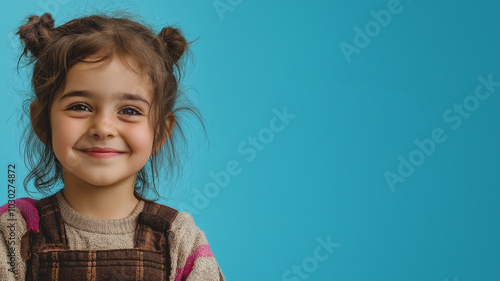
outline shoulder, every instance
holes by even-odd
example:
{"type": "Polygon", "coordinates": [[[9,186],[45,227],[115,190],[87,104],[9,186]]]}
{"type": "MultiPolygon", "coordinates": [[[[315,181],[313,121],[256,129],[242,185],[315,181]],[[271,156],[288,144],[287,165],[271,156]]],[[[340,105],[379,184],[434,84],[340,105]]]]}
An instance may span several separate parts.
{"type": "Polygon", "coordinates": [[[22,220],[27,226],[28,230],[33,230],[37,232],[39,231],[38,225],[39,221],[38,211],[36,207],[37,200],[28,197],[24,197],[10,201],[2,206],[0,208],[0,216],[5,218],[16,215],[16,219],[22,220]]]}
{"type": "Polygon", "coordinates": [[[0,209],[0,222],[0,232],[1,232],[8,235],[9,229],[9,225],[15,226],[16,228],[16,232],[21,229],[25,229],[26,232],[27,230],[27,221],[23,215],[21,209],[17,206],[9,208],[5,211],[0,209]]]}
{"type": "Polygon", "coordinates": [[[176,236],[189,236],[197,235],[201,236],[201,233],[204,239],[206,240],[200,242],[207,242],[203,232],[201,231],[195,223],[193,217],[187,212],[179,212],[178,214],[172,223],[171,230],[171,231],[175,233],[176,236]]]}
{"type": "Polygon", "coordinates": [[[0,216],[0,235],[0,239],[0,243],[6,243],[7,245],[11,245],[16,244],[17,241],[20,241],[21,237],[28,231],[27,221],[22,214],[22,210],[17,206],[15,207],[10,207],[7,211],[3,211],[0,216]]]}
{"type": "Polygon", "coordinates": [[[198,228],[195,223],[192,216],[186,212],[179,212],[172,224],[171,229],[173,235],[170,241],[170,246],[172,269],[176,279],[186,280],[225,280],[216,260],[209,246],[205,233],[198,228]]]}
{"type": "Polygon", "coordinates": [[[0,257],[0,280],[24,280],[25,268],[25,264],[21,256],[22,251],[21,246],[22,237],[28,232],[27,222],[22,213],[22,208],[12,205],[5,210],[4,206],[1,207],[0,222],[0,252],[3,253],[0,257]]]}

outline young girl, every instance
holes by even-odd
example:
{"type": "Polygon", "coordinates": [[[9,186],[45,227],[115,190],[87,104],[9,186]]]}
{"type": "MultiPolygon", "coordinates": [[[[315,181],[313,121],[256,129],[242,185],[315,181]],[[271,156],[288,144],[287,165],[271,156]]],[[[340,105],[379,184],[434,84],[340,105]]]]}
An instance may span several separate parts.
{"type": "Polygon", "coordinates": [[[78,18],[56,28],[52,16],[47,13],[40,17],[32,15],[17,33],[25,45],[21,58],[26,55],[34,62],[32,84],[35,95],[30,105],[31,132],[26,143],[26,156],[31,169],[25,183],[33,180],[38,191],[47,192],[60,180],[64,185],[62,189],[38,201],[28,198],[11,200],[0,209],[0,280],[225,280],[204,235],[194,223],[191,216],[142,197],[150,190],[156,192],[155,181],[164,156],[173,167],[176,157],[173,148],[173,137],[181,133],[175,113],[181,109],[193,110],[188,107],[178,107],[178,85],[181,68],[180,60],[189,45],[178,29],[168,27],[155,34],[148,28],[132,20],[101,15],[78,18]]]}

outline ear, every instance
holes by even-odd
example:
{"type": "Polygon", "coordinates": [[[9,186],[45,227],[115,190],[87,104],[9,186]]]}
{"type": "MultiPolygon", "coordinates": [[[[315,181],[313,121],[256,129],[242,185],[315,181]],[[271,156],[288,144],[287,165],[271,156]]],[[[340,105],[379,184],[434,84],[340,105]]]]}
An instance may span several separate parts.
{"type": "Polygon", "coordinates": [[[168,129],[168,133],[165,137],[165,138],[158,142],[156,146],[157,147],[153,147],[152,155],[155,155],[161,148],[171,135],[173,128],[175,124],[175,117],[174,113],[170,113],[168,117],[167,116],[166,124],[168,129]]]}
{"type": "Polygon", "coordinates": [[[34,122],[35,116],[38,112],[40,107],[39,102],[35,100],[35,101],[32,102],[30,106],[30,118],[32,126],[33,129],[35,133],[40,140],[40,141],[46,145],[47,145],[47,137],[46,132],[45,132],[38,126],[39,127],[35,127],[35,123],[34,122]]]}

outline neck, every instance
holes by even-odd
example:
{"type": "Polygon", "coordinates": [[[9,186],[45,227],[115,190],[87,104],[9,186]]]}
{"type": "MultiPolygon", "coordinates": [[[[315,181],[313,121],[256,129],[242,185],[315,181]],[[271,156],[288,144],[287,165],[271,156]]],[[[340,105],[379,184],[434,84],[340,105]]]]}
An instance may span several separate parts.
{"type": "Polygon", "coordinates": [[[134,195],[134,187],[135,177],[132,182],[130,180],[110,186],[95,186],[83,183],[74,177],[64,175],[64,179],[65,185],[63,189],[63,195],[71,207],[80,214],[87,217],[104,220],[122,219],[130,216],[137,205],[139,201],[134,195]]]}

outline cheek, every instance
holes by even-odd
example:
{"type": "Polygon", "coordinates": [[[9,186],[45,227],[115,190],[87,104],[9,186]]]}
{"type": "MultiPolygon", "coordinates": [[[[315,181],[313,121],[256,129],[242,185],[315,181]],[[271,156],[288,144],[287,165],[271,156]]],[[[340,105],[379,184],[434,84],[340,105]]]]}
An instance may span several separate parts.
{"type": "Polygon", "coordinates": [[[137,152],[142,152],[140,153],[148,154],[148,158],[151,152],[152,148],[153,138],[154,134],[153,133],[153,129],[148,125],[142,124],[137,126],[130,126],[127,131],[127,142],[131,148],[137,152]]]}
{"type": "Polygon", "coordinates": [[[66,150],[73,147],[76,142],[79,135],[78,132],[82,130],[80,129],[81,125],[74,121],[69,120],[69,118],[60,118],[56,117],[51,119],[52,141],[54,151],[66,150]]]}
{"type": "Polygon", "coordinates": [[[54,116],[54,118],[51,118],[52,138],[52,144],[55,155],[61,164],[67,169],[71,169],[76,167],[80,165],[81,161],[73,149],[78,140],[81,135],[82,131],[81,129],[82,125],[77,122],[68,118],[58,118],[58,116],[54,116]]]}

